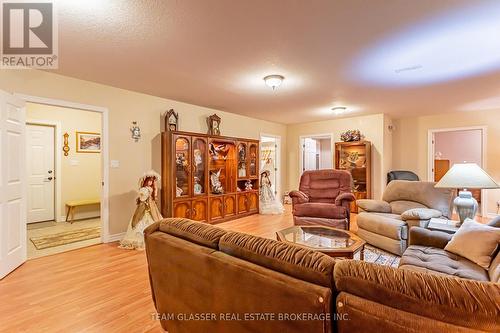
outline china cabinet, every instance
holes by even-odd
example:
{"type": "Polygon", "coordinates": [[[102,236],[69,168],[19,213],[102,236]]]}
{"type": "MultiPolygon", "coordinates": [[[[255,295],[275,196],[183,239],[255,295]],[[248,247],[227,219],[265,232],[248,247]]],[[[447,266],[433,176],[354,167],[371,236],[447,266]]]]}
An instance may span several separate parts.
{"type": "MultiPolygon", "coordinates": [[[[344,142],[339,142],[335,143],[335,168],[341,170],[346,170],[350,172],[353,178],[352,191],[356,198],[356,199],[370,199],[372,194],[371,191],[371,142],[363,140],[364,141],[344,142]]],[[[358,208],[354,200],[351,204],[351,212],[356,213],[358,212],[358,208]]]]}
{"type": "Polygon", "coordinates": [[[259,203],[259,185],[258,181],[259,167],[258,162],[259,142],[255,140],[176,131],[167,131],[162,133],[162,191],[161,210],[164,217],[182,217],[210,223],[216,223],[252,214],[258,213],[259,203]]]}

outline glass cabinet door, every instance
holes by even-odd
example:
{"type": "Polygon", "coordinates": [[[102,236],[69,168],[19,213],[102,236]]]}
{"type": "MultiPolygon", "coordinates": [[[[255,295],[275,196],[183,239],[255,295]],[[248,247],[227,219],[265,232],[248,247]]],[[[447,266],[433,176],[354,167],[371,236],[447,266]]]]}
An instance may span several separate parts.
{"type": "Polygon", "coordinates": [[[258,175],[258,151],[257,144],[255,143],[250,143],[249,146],[249,176],[252,177],[257,177],[258,175]]]}
{"type": "Polygon", "coordinates": [[[188,197],[190,194],[190,168],[191,164],[190,145],[190,137],[186,136],[182,136],[176,135],[174,140],[175,148],[175,195],[176,198],[184,197],[188,197]]]}
{"type": "Polygon", "coordinates": [[[207,164],[207,139],[199,137],[194,137],[192,141],[193,150],[193,154],[192,161],[193,159],[192,171],[193,169],[192,177],[193,195],[203,195],[207,193],[207,164]]]}
{"type": "Polygon", "coordinates": [[[245,178],[248,176],[247,173],[247,156],[248,152],[247,148],[247,144],[242,142],[239,142],[237,146],[237,152],[238,156],[237,159],[238,163],[237,168],[237,174],[238,178],[245,178]]]}

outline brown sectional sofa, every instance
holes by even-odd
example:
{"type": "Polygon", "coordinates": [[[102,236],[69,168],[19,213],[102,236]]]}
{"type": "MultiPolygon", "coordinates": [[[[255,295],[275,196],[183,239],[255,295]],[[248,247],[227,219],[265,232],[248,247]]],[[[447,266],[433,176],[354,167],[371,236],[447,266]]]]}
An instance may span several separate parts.
{"type": "Polygon", "coordinates": [[[487,332],[500,331],[500,284],[462,279],[439,274],[430,274],[409,269],[398,269],[352,260],[336,260],[323,254],[290,244],[240,233],[227,231],[205,224],[183,219],[166,219],[151,226],[145,231],[146,248],[153,299],[163,328],[171,333],[182,332],[368,332],[487,332]]]}

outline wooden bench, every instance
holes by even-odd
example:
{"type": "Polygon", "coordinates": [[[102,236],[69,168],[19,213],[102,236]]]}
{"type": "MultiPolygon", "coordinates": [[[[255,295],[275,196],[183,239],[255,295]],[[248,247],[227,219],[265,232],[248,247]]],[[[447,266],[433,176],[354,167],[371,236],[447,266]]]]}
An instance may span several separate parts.
{"type": "Polygon", "coordinates": [[[95,205],[100,204],[100,199],[88,199],[84,200],[75,200],[66,202],[67,212],[66,218],[66,222],[68,222],[73,223],[74,217],[74,212],[76,207],[86,206],[89,205],[95,205]]]}

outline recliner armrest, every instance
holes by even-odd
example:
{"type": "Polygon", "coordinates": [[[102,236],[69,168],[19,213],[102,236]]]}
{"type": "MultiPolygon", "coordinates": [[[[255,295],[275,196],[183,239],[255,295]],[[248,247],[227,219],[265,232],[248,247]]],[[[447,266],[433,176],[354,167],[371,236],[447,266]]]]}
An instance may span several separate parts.
{"type": "Polygon", "coordinates": [[[388,213],[392,213],[392,209],[389,203],[385,201],[381,200],[365,199],[358,199],[360,200],[356,200],[356,205],[366,212],[388,213]]]}
{"type": "Polygon", "coordinates": [[[425,246],[443,249],[448,243],[454,235],[439,231],[432,231],[424,228],[418,227],[414,227],[410,228],[409,245],[416,245],[425,246]]]}
{"type": "MultiPolygon", "coordinates": [[[[334,267],[334,279],[336,288],[340,293],[344,292],[382,305],[436,320],[468,328],[487,331],[496,331],[500,329],[500,290],[497,283],[483,282],[441,275],[417,272],[353,260],[343,260],[336,263],[334,267]]],[[[342,304],[337,304],[337,310],[341,306],[349,306],[342,304]]]]}
{"type": "Polygon", "coordinates": [[[353,193],[349,192],[342,192],[344,193],[340,193],[335,199],[335,205],[340,206],[342,206],[342,203],[345,201],[351,202],[355,200],[356,199],[353,193]]]}
{"type": "Polygon", "coordinates": [[[309,202],[309,197],[304,193],[300,191],[295,190],[290,192],[289,195],[291,197],[294,204],[299,203],[305,203],[309,202]]]}
{"type": "Polygon", "coordinates": [[[438,210],[434,209],[424,208],[414,208],[405,211],[401,215],[402,220],[406,221],[409,220],[429,220],[432,218],[437,218],[442,217],[442,212],[438,210]]]}

